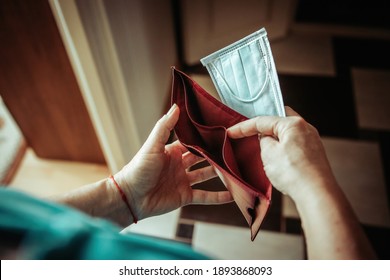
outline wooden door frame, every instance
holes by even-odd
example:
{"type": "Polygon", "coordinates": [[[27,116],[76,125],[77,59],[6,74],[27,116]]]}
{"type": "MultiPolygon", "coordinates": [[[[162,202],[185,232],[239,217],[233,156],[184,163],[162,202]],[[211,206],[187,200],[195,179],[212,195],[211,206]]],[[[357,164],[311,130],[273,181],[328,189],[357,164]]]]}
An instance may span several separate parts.
{"type": "MultiPolygon", "coordinates": [[[[49,0],[54,15],[79,84],[81,91],[94,126],[105,157],[109,168],[112,172],[116,172],[122,168],[128,161],[128,157],[121,147],[118,131],[115,126],[113,117],[107,101],[108,94],[102,85],[101,78],[98,73],[92,53],[78,10],[75,0],[49,0]]],[[[100,12],[102,26],[105,26],[106,45],[102,47],[106,50],[106,55],[110,56],[111,65],[107,65],[112,74],[113,84],[117,84],[116,93],[126,101],[121,104],[126,107],[123,113],[128,115],[127,118],[128,122],[126,127],[127,135],[131,140],[129,144],[131,153],[134,155],[138,150],[141,145],[136,128],[135,121],[130,104],[125,91],[123,77],[120,73],[118,61],[110,34],[107,19],[105,15],[102,1],[94,1],[100,12]]]]}

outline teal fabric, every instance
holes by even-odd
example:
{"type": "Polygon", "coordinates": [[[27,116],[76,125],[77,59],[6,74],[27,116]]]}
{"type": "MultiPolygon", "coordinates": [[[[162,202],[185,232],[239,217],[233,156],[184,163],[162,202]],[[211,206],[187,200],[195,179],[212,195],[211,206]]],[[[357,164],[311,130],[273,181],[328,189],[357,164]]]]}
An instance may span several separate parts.
{"type": "Polygon", "coordinates": [[[0,242],[5,243],[9,239],[17,239],[19,246],[16,257],[22,259],[154,259],[207,259],[207,257],[192,250],[190,246],[173,241],[158,239],[135,234],[119,234],[120,228],[106,220],[91,217],[72,208],[39,199],[8,188],[0,188],[0,242]]]}

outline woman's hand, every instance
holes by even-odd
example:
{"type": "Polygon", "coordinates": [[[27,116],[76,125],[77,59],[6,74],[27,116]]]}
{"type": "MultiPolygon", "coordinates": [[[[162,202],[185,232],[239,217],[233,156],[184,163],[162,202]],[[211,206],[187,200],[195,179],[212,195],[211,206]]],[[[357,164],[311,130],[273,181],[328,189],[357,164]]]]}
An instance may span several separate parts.
{"type": "Polygon", "coordinates": [[[316,129],[290,108],[286,107],[287,117],[260,116],[240,123],[228,129],[228,135],[232,138],[239,138],[259,134],[261,149],[261,155],[263,162],[265,172],[275,188],[284,193],[289,195],[293,198],[302,193],[307,193],[308,190],[304,189],[304,185],[313,187],[315,182],[323,181],[324,185],[334,184],[335,180],[329,164],[319,135],[316,129]]]}
{"type": "Polygon", "coordinates": [[[169,112],[158,121],[148,138],[140,150],[130,162],[119,172],[114,176],[116,181],[124,191],[137,219],[142,219],[148,217],[165,213],[173,210],[188,204],[218,204],[232,202],[232,197],[228,191],[213,192],[192,189],[192,185],[208,180],[216,176],[214,169],[210,166],[191,171],[187,170],[193,165],[204,160],[188,152],[186,148],[177,141],[166,146],[171,131],[179,119],[179,108],[174,104],[169,112]]]}
{"type": "Polygon", "coordinates": [[[309,259],[368,259],[375,258],[375,254],[360,225],[348,201],[336,181],[329,164],[318,131],[290,108],[286,106],[287,117],[281,117],[261,116],[238,124],[228,129],[229,137],[238,138],[259,134],[261,149],[261,155],[265,171],[271,182],[278,190],[290,196],[295,201],[302,223],[305,234],[309,259]]]}

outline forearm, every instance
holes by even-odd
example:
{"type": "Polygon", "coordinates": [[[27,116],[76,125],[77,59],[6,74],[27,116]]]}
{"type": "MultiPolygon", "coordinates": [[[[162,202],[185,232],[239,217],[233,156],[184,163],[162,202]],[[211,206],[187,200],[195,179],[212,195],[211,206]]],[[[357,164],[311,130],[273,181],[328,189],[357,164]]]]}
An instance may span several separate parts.
{"type": "Polygon", "coordinates": [[[111,179],[105,179],[94,183],[83,186],[55,199],[57,202],[69,205],[82,211],[92,216],[108,219],[124,227],[134,222],[133,219],[126,205],[123,201],[118,191],[113,183],[111,179]]]}
{"type": "Polygon", "coordinates": [[[344,194],[337,183],[329,184],[329,181],[326,185],[315,188],[295,198],[297,208],[301,218],[303,228],[306,238],[308,254],[309,259],[370,259],[375,258],[375,254],[365,234],[344,194]]]}

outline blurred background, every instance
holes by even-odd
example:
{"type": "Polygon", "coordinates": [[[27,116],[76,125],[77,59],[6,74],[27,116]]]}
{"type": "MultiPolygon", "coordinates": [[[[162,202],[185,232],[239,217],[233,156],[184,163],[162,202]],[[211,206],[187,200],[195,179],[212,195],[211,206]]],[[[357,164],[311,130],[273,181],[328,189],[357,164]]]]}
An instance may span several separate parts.
{"type": "MultiPolygon", "coordinates": [[[[390,259],[390,246],[387,240],[390,235],[390,109],[390,4],[387,0],[356,1],[264,0],[127,0],[0,0],[0,179],[2,184],[43,197],[60,194],[87,183],[99,180],[118,170],[129,161],[140,147],[156,121],[170,107],[171,65],[189,74],[214,96],[218,97],[205,68],[201,66],[199,59],[263,27],[267,29],[285,103],[293,108],[319,130],[334,172],[380,258],[390,259]]],[[[221,259],[306,259],[305,246],[299,218],[293,201],[274,190],[271,209],[256,240],[251,242],[248,226],[234,203],[218,206],[188,206],[164,215],[148,219],[128,228],[123,232],[136,232],[190,244],[197,250],[221,259]]],[[[218,178],[196,187],[215,190],[224,188],[218,178]]]]}

